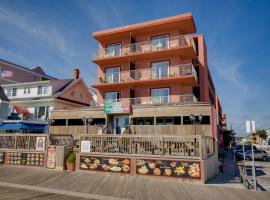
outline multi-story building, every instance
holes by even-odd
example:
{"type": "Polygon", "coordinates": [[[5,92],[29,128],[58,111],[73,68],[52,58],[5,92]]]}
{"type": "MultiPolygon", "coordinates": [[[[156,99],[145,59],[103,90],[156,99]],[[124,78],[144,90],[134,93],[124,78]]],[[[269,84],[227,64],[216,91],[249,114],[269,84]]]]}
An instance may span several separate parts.
{"type": "Polygon", "coordinates": [[[32,82],[50,80],[55,80],[57,79],[46,74],[40,66],[35,67],[32,69],[27,68],[17,64],[1,59],[0,60],[0,72],[5,71],[11,72],[9,73],[12,74],[8,77],[1,77],[0,75],[0,85],[7,84],[14,84],[19,83],[32,82]]]}
{"type": "Polygon", "coordinates": [[[17,84],[10,84],[2,85],[6,95],[10,99],[9,114],[13,113],[17,113],[23,115],[27,119],[47,119],[50,111],[54,109],[69,109],[83,107],[89,107],[92,97],[88,89],[83,80],[79,78],[79,70],[76,68],[74,71],[74,79],[52,80],[41,81],[21,83],[17,84]]]}
{"type": "Polygon", "coordinates": [[[188,119],[190,114],[203,115],[204,123],[211,121],[211,106],[217,110],[216,105],[216,95],[214,86],[211,75],[208,69],[206,45],[203,34],[195,34],[196,28],[191,14],[185,14],[172,17],[106,30],[93,33],[94,38],[99,42],[99,48],[92,61],[98,65],[98,79],[92,86],[98,90],[97,97],[97,104],[105,107],[105,112],[109,117],[108,124],[116,131],[117,127],[122,127],[130,123],[134,125],[164,125],[184,123],[188,119]],[[208,114],[202,112],[200,109],[209,104],[208,114]],[[155,114],[152,112],[153,108],[157,108],[155,114]],[[171,107],[176,113],[170,112],[171,107]],[[137,111],[141,113],[138,116],[137,111]]]}
{"type": "MultiPolygon", "coordinates": [[[[97,106],[86,109],[78,109],[70,111],[60,110],[54,110],[51,114],[51,121],[50,132],[52,136],[63,135],[80,135],[80,141],[84,143],[83,148],[88,147],[78,154],[77,169],[86,169],[95,170],[98,166],[92,165],[88,169],[89,159],[101,159],[94,162],[103,163],[103,156],[107,159],[112,157],[115,163],[119,163],[124,157],[126,163],[131,163],[130,168],[137,170],[132,172],[127,168],[123,169],[131,173],[163,176],[188,177],[200,178],[204,182],[217,173],[217,145],[220,138],[221,116],[222,111],[208,67],[206,43],[202,34],[197,34],[192,14],[191,13],[116,28],[92,33],[93,37],[99,42],[99,47],[92,60],[98,67],[97,77],[92,85],[97,91],[97,106]],[[164,162],[168,169],[164,171],[164,166],[156,167],[156,163],[164,162]],[[186,171],[193,166],[196,170],[196,175],[186,171]],[[148,168],[144,164],[151,161],[146,159],[152,160],[148,168]]],[[[110,170],[106,165],[104,171],[122,170],[120,167],[110,170]]]]}

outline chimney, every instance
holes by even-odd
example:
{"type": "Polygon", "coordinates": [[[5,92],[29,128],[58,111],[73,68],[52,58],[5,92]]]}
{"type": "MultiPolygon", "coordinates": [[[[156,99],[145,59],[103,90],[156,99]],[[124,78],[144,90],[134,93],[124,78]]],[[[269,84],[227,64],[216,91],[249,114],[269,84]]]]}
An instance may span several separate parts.
{"type": "Polygon", "coordinates": [[[80,71],[76,66],[73,71],[73,75],[74,79],[79,79],[80,75],[80,71]]]}

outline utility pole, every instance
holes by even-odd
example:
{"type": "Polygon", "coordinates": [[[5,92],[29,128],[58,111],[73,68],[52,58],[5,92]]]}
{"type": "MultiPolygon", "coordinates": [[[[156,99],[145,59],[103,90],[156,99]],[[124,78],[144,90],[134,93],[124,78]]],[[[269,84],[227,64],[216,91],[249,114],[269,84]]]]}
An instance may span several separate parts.
{"type": "Polygon", "coordinates": [[[254,186],[254,190],[257,191],[257,187],[256,172],[255,166],[254,155],[254,151],[253,144],[251,144],[252,152],[252,157],[253,171],[253,178],[254,186]]]}

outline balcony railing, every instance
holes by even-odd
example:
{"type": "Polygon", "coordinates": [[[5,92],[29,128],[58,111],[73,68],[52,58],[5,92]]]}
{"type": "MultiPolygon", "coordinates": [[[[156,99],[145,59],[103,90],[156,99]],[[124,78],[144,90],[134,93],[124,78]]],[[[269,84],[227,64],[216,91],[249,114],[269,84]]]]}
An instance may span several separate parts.
{"type": "Polygon", "coordinates": [[[133,105],[138,105],[157,104],[161,104],[180,103],[187,103],[198,102],[197,98],[192,94],[188,94],[186,95],[175,95],[165,96],[147,97],[128,98],[122,98],[115,100],[104,100],[103,105],[105,101],[105,103],[114,102],[128,102],[133,105]]]}
{"type": "Polygon", "coordinates": [[[182,77],[193,76],[197,82],[197,73],[192,63],[188,63],[190,64],[185,64],[170,66],[165,66],[157,69],[149,68],[135,70],[125,71],[113,73],[107,73],[102,77],[97,78],[93,77],[95,83],[112,83],[125,82],[141,80],[153,80],[158,79],[173,78],[182,77]]]}
{"type": "Polygon", "coordinates": [[[202,159],[206,158],[214,153],[214,142],[213,138],[204,136],[156,136],[142,135],[138,136],[130,135],[121,135],[117,136],[109,135],[80,135],[80,141],[91,141],[90,152],[88,153],[103,155],[123,155],[136,156],[134,157],[140,156],[147,157],[145,156],[154,157],[169,157],[185,158],[202,159]]]}
{"type": "Polygon", "coordinates": [[[112,47],[105,48],[97,51],[98,52],[94,52],[93,57],[94,61],[95,59],[110,58],[120,56],[130,55],[138,53],[142,53],[158,51],[162,50],[171,49],[177,48],[185,46],[192,46],[194,50],[195,51],[196,51],[195,44],[193,38],[190,36],[178,36],[174,37],[170,37],[167,42],[167,43],[162,42],[154,44],[152,41],[148,41],[130,44],[122,45],[117,45],[117,49],[114,50],[112,47]]]}

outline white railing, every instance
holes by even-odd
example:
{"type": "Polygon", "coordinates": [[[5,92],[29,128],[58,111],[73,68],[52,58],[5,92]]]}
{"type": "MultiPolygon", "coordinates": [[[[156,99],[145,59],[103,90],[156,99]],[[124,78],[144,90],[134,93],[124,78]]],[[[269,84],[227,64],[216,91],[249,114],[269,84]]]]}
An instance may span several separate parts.
{"type": "Polygon", "coordinates": [[[133,105],[138,105],[157,104],[161,104],[180,103],[189,103],[198,102],[197,98],[192,94],[189,94],[185,95],[175,95],[165,96],[149,97],[145,97],[127,98],[122,98],[115,100],[106,100],[102,103],[104,104],[105,101],[105,103],[114,102],[128,102],[133,105]]]}
{"type": "Polygon", "coordinates": [[[195,51],[196,51],[195,44],[193,39],[192,36],[177,36],[175,37],[169,37],[168,41],[165,44],[160,42],[160,43],[155,44],[151,41],[148,41],[130,44],[121,45],[119,50],[111,50],[111,46],[109,50],[107,52],[106,48],[98,50],[99,51],[94,52],[93,57],[93,59],[110,58],[112,57],[130,55],[136,53],[141,53],[157,51],[176,48],[184,46],[192,46],[194,50],[195,51]]]}
{"type": "Polygon", "coordinates": [[[198,78],[197,77],[197,73],[192,63],[188,63],[188,64],[175,65],[166,67],[167,66],[157,69],[159,70],[156,70],[152,68],[147,68],[135,70],[126,71],[111,73],[106,73],[98,78],[93,77],[93,82],[96,83],[110,83],[125,82],[137,80],[152,80],[156,79],[173,78],[181,77],[194,76],[197,82],[198,78]]]}

